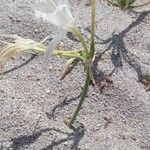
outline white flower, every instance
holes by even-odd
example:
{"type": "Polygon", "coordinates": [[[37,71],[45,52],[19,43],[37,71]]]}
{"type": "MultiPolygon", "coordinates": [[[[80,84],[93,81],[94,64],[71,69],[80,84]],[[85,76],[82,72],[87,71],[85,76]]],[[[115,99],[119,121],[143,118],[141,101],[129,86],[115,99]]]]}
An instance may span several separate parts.
{"type": "Polygon", "coordinates": [[[57,35],[56,35],[50,43],[46,52],[45,57],[45,61],[47,61],[49,56],[56,47],[59,41],[66,35],[67,31],[70,31],[70,28],[75,27],[76,22],[78,18],[80,10],[82,9],[84,5],[87,0],[84,0],[81,2],[77,11],[77,14],[74,18],[73,16],[70,9],[68,0],[36,0],[36,7],[35,11],[37,16],[40,17],[41,17],[45,20],[51,23],[60,29],[62,29],[62,31],[57,35]]]}
{"type": "Polygon", "coordinates": [[[67,30],[68,28],[73,26],[74,24],[75,19],[73,17],[71,13],[71,11],[69,7],[69,4],[67,0],[37,0],[37,4],[36,15],[43,18],[45,20],[49,22],[62,29],[67,30]]]}

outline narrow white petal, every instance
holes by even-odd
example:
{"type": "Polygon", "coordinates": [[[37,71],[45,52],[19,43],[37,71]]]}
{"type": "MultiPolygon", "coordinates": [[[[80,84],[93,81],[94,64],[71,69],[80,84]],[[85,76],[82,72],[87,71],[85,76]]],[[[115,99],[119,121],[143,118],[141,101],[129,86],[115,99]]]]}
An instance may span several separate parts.
{"type": "Polygon", "coordinates": [[[47,64],[48,60],[48,59],[52,53],[55,49],[59,41],[66,35],[66,31],[61,31],[59,34],[54,37],[50,43],[44,56],[44,59],[42,67],[44,67],[45,68],[47,64]]]}

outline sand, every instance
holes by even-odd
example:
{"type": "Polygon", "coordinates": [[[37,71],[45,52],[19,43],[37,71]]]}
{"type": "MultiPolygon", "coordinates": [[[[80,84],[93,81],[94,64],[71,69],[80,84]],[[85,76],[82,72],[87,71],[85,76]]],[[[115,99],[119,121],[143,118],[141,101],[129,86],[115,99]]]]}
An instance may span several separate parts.
{"type": "MultiPolygon", "coordinates": [[[[41,70],[41,64],[43,61],[43,56],[36,56],[28,54],[23,54],[7,64],[3,77],[0,81],[0,149],[3,150],[150,150],[150,92],[141,81],[150,76],[150,11],[143,11],[142,13],[136,14],[129,12],[124,12],[116,8],[113,8],[106,5],[100,5],[97,10],[98,17],[97,18],[96,44],[97,56],[94,65],[94,73],[97,84],[95,87],[91,85],[83,107],[77,119],[78,122],[83,124],[83,126],[74,130],[68,128],[63,122],[66,117],[72,116],[75,109],[78,103],[85,77],[85,71],[81,64],[77,65],[71,73],[62,81],[60,81],[61,71],[66,59],[55,57],[50,57],[49,62],[49,67],[45,70],[41,70]],[[112,82],[110,84],[107,79],[108,75],[112,82]]],[[[48,35],[55,35],[59,32],[56,27],[35,17],[33,9],[31,7],[32,1],[28,2],[19,0],[0,0],[0,33],[11,34],[17,34],[24,38],[29,38],[39,41],[48,35]]],[[[80,26],[88,42],[90,33],[88,31],[90,19],[88,14],[90,11],[90,6],[85,6],[81,14],[78,25],[80,26]]],[[[76,49],[81,47],[80,43],[76,41],[69,35],[63,40],[64,48],[69,50],[76,49]]],[[[71,1],[74,13],[78,5],[78,1],[71,1]]],[[[150,7],[146,7],[145,9],[149,9],[150,7]]]]}

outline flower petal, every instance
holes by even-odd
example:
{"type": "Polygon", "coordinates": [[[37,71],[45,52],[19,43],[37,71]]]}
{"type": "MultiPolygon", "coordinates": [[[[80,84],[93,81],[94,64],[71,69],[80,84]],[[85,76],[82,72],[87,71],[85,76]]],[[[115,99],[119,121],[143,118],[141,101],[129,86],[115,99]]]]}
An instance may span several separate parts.
{"type": "Polygon", "coordinates": [[[35,3],[36,11],[39,11],[43,13],[52,13],[52,12],[56,10],[54,9],[58,9],[56,8],[62,5],[67,3],[65,1],[67,0],[35,0],[35,3]]]}
{"type": "Polygon", "coordinates": [[[66,30],[67,29],[74,24],[74,19],[69,8],[66,4],[62,4],[64,5],[59,6],[54,13],[52,13],[50,22],[57,26],[61,27],[61,28],[66,30]]]}
{"type": "Polygon", "coordinates": [[[45,68],[47,64],[48,60],[48,59],[56,47],[59,41],[65,36],[67,32],[63,30],[64,31],[62,31],[53,38],[48,47],[44,57],[43,65],[41,65],[45,68]]]}
{"type": "Polygon", "coordinates": [[[54,1],[49,0],[36,0],[35,5],[36,9],[35,7],[35,10],[41,13],[47,13],[45,14],[52,13],[54,10],[55,12],[56,6],[56,4],[52,2],[54,1]]]}
{"type": "Polygon", "coordinates": [[[74,19],[71,13],[71,11],[69,7],[69,1],[67,0],[55,0],[55,3],[54,0],[37,0],[37,8],[35,12],[36,12],[36,16],[39,17],[40,17],[49,22],[50,22],[56,26],[66,30],[71,26],[73,26],[74,22],[74,19]]]}

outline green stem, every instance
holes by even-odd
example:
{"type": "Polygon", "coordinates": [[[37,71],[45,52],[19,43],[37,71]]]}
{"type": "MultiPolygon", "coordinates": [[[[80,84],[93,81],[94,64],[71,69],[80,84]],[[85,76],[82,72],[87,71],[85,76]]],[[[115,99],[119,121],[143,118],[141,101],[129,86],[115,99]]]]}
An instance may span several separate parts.
{"type": "Polygon", "coordinates": [[[125,10],[129,8],[130,4],[130,0],[127,0],[126,4],[123,9],[125,9],[125,10]]]}
{"type": "Polygon", "coordinates": [[[85,59],[85,55],[84,57],[85,54],[81,51],[66,51],[58,50],[54,50],[52,54],[56,56],[70,58],[78,58],[84,61],[85,59]]]}
{"type": "Polygon", "coordinates": [[[73,32],[79,39],[80,40],[83,47],[85,51],[87,59],[89,56],[89,51],[87,47],[86,43],[83,37],[79,31],[74,28],[71,28],[73,32]]]}
{"type": "MultiPolygon", "coordinates": [[[[86,61],[92,60],[94,56],[95,52],[95,38],[94,40],[95,32],[95,18],[96,12],[95,14],[96,10],[96,0],[92,0],[92,5],[91,22],[92,22],[91,29],[91,37],[90,52],[88,49],[86,45],[86,41],[85,43],[83,36],[80,33],[80,32],[73,28],[72,27],[73,34],[74,32],[77,37],[78,37],[81,42],[86,54],[86,61]]],[[[87,94],[89,85],[91,80],[93,77],[92,70],[91,72],[91,67],[92,67],[90,62],[87,63],[89,64],[85,64],[86,68],[86,77],[83,90],[82,91],[81,97],[78,105],[72,118],[71,117],[71,121],[69,123],[69,127],[71,127],[74,122],[80,111],[84,101],[87,94]]]]}
{"type": "Polygon", "coordinates": [[[91,80],[90,75],[89,69],[87,67],[86,78],[84,85],[84,88],[83,88],[81,97],[78,105],[72,118],[69,124],[69,127],[71,127],[79,113],[79,111],[80,111],[86,96],[87,92],[88,92],[88,88],[91,80]]]}

